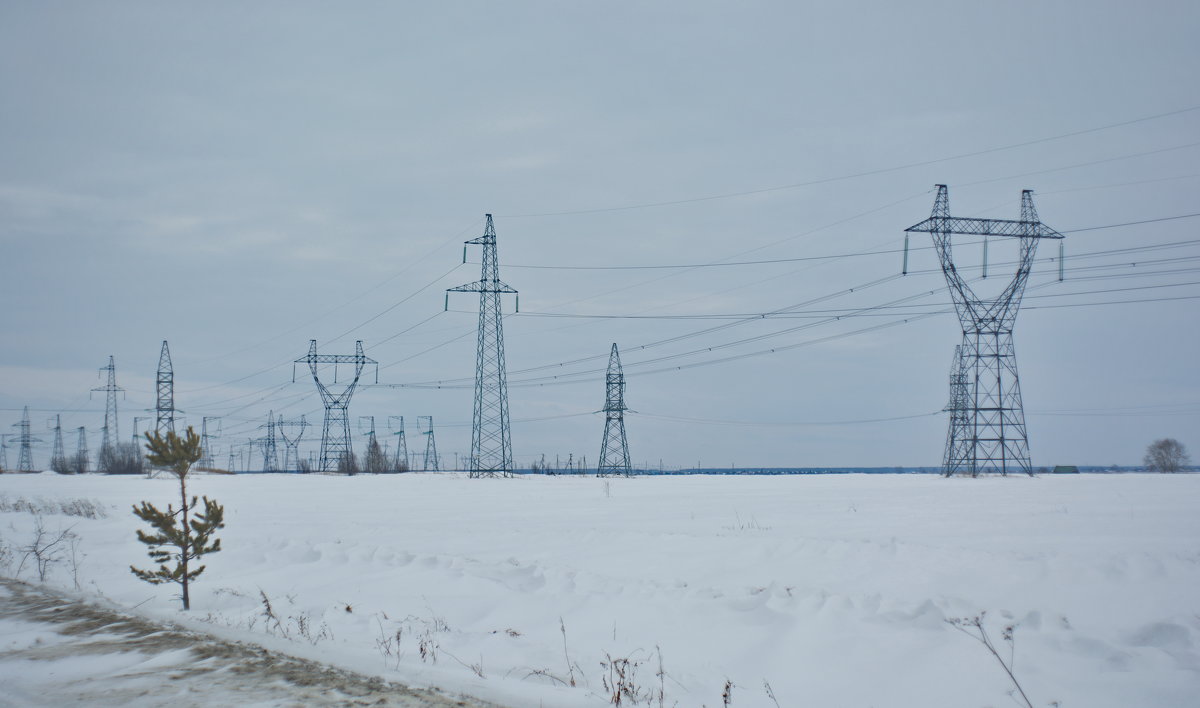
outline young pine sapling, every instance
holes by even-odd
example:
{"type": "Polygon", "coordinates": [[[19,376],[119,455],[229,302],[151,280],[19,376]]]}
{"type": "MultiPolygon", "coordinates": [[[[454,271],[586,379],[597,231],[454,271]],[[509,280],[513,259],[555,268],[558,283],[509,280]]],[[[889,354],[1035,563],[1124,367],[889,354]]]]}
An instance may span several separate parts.
{"type": "Polygon", "coordinates": [[[188,502],[186,478],[191,467],[203,454],[199,438],[190,426],[182,439],[172,431],[165,436],[147,433],[147,459],[154,466],[164,468],[176,475],[179,481],[181,506],[176,510],[170,503],[164,512],[145,500],[133,508],[133,514],[154,527],[153,535],[137,530],[138,540],[149,546],[148,553],[152,561],[160,565],[156,570],[144,570],[131,566],[131,570],[138,578],[154,584],[173,582],[181,585],[181,598],[184,610],[190,610],[189,584],[204,571],[205,566],[188,565],[204,555],[220,551],[220,540],[213,538],[214,532],[223,527],[223,506],[203,496],[204,512],[196,511],[199,500],[194,495],[188,502]]]}

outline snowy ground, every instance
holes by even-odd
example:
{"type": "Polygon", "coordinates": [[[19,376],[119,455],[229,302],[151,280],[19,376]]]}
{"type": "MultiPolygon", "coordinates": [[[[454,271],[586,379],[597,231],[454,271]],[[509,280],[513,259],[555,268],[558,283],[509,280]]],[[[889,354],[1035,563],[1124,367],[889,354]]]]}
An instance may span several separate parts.
{"type": "Polygon", "coordinates": [[[426,691],[414,691],[376,678],[361,676],[240,643],[226,642],[201,634],[159,624],[12,581],[0,581],[0,706],[16,708],[67,705],[106,706],[129,708],[171,705],[177,708],[229,706],[265,708],[303,706],[376,706],[380,708],[484,708],[488,706],[426,691]]]}
{"type": "MultiPolygon", "coordinates": [[[[1200,476],[1105,475],[949,480],[927,475],[871,475],[601,479],[550,477],[472,480],[457,476],[202,476],[191,487],[226,504],[224,547],[192,590],[193,612],[182,614],[171,589],[139,582],[127,567],[148,564],[129,506],[142,498],[164,504],[174,498],[173,480],[42,474],[0,476],[0,508],[21,499],[95,499],[108,513],[101,519],[45,513],[43,528],[78,533],[78,563],[63,562],[49,570],[48,585],[234,639],[253,641],[294,655],[419,686],[438,686],[512,706],[606,706],[606,684],[625,658],[625,680],[643,700],[662,690],[665,706],[718,707],[728,679],[734,708],[1011,706],[1012,684],[992,655],[945,620],[986,613],[984,624],[1006,660],[1013,650],[1015,674],[1035,706],[1114,708],[1195,705],[1200,690],[1200,476]],[[1009,624],[1016,626],[1011,647],[999,638],[1009,624]],[[266,616],[262,595],[270,599],[274,620],[266,616]]],[[[0,511],[0,540],[19,550],[32,537],[33,516],[26,511],[0,511]]],[[[37,580],[27,563],[20,578],[37,580]]],[[[14,575],[20,552],[5,571],[14,575]]]]}

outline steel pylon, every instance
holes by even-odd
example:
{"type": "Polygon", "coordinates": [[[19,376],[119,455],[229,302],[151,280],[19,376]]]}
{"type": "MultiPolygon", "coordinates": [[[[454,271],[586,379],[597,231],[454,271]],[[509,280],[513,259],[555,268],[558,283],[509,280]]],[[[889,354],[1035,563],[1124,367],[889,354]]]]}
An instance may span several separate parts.
{"type": "Polygon", "coordinates": [[[624,401],[625,380],[619,356],[617,344],[613,342],[606,377],[605,427],[597,471],[597,475],[602,477],[619,475],[628,476],[632,473],[623,415],[627,408],[624,401]]]}
{"type": "Polygon", "coordinates": [[[53,470],[57,471],[66,467],[67,463],[62,433],[61,418],[61,414],[55,416],[55,424],[53,428],[54,434],[50,465],[53,470]]]}
{"type": "Polygon", "coordinates": [[[403,416],[389,416],[388,421],[389,428],[397,438],[394,460],[394,468],[399,472],[404,472],[409,471],[409,460],[403,416]],[[398,428],[393,427],[393,421],[398,421],[398,428]]]}
{"type": "Polygon", "coordinates": [[[155,434],[165,439],[169,433],[175,432],[175,412],[173,393],[173,369],[167,340],[163,340],[158,367],[156,381],[157,403],[155,411],[156,417],[155,434]]]}
{"type": "Polygon", "coordinates": [[[32,472],[36,471],[33,465],[32,456],[32,443],[42,441],[31,435],[31,425],[29,417],[29,408],[25,405],[21,421],[11,426],[18,429],[17,440],[19,444],[19,452],[17,472],[32,472]]]}
{"type": "Polygon", "coordinates": [[[78,429],[78,437],[76,451],[77,470],[82,473],[88,472],[90,461],[85,427],[81,426],[78,429]]]}
{"type": "Polygon", "coordinates": [[[106,367],[100,367],[99,372],[107,374],[106,385],[92,389],[93,392],[106,392],[106,406],[100,454],[103,461],[105,452],[113,445],[119,442],[119,427],[116,396],[118,392],[125,393],[123,389],[116,384],[115,364],[114,357],[110,355],[109,362],[106,367]]]}
{"type": "Polygon", "coordinates": [[[214,416],[204,416],[202,419],[201,446],[203,455],[199,463],[201,468],[208,469],[213,468],[215,464],[210,442],[211,438],[217,438],[221,436],[221,418],[214,416]],[[209,433],[209,421],[217,421],[216,432],[209,433]]]}
{"type": "Polygon", "coordinates": [[[300,467],[298,448],[304,432],[308,425],[305,415],[301,415],[299,419],[286,420],[280,415],[276,422],[276,431],[279,437],[283,441],[285,450],[283,466],[283,471],[290,472],[299,471],[300,467]],[[298,431],[289,438],[286,431],[290,428],[298,431]]]}
{"type": "MultiPolygon", "coordinates": [[[[516,294],[517,291],[499,279],[496,235],[491,214],[487,214],[484,235],[464,243],[471,245],[482,245],[481,280],[446,290],[448,307],[448,292],[478,292],[480,296],[471,455],[469,462],[469,476],[473,478],[503,476],[511,476],[513,470],[500,294],[516,294]]],[[[464,263],[466,259],[466,249],[464,245],[464,263]]]]}
{"type": "Polygon", "coordinates": [[[440,471],[440,463],[437,451],[432,420],[432,416],[418,416],[418,432],[421,428],[421,420],[427,421],[426,430],[422,433],[426,437],[426,442],[423,460],[423,471],[440,471]]]}
{"type": "MultiPolygon", "coordinates": [[[[319,471],[324,473],[337,471],[343,460],[353,455],[348,412],[349,402],[358,384],[363,369],[369,364],[378,364],[375,360],[365,356],[361,340],[356,341],[356,353],[352,355],[318,355],[316,340],[310,340],[310,347],[307,355],[296,360],[295,363],[304,363],[308,365],[325,407],[325,412],[320,455],[319,471]],[[352,364],[354,369],[354,379],[339,392],[333,392],[320,380],[318,367],[322,364],[331,364],[335,365],[334,384],[337,384],[337,365],[342,364],[352,364]]],[[[376,368],[376,380],[378,377],[378,368],[376,368]]]]}
{"type": "Polygon", "coordinates": [[[943,458],[943,470],[952,469],[954,459],[963,459],[968,455],[971,438],[969,427],[971,403],[966,362],[963,356],[963,346],[956,345],[950,375],[950,391],[949,400],[944,410],[950,413],[946,447],[943,458]]]}
{"type": "Polygon", "coordinates": [[[272,409],[268,414],[266,423],[259,426],[259,430],[263,428],[266,432],[264,436],[258,440],[263,457],[263,472],[279,472],[278,450],[276,434],[276,419],[272,409]]]}
{"type": "Polygon", "coordinates": [[[965,381],[966,392],[958,430],[953,413],[943,471],[946,475],[1020,472],[1033,475],[1013,341],[1013,328],[1039,243],[1043,239],[1062,239],[1063,235],[1040,222],[1033,204],[1031,190],[1022,190],[1020,220],[1008,220],[951,217],[949,213],[947,186],[939,184],[931,217],[907,229],[905,233],[922,232],[931,234],[961,325],[963,338],[958,358],[965,381]],[[952,235],[997,236],[1019,238],[1019,256],[1017,273],[998,297],[979,298],[958,272],[953,262],[951,240],[952,235]]]}

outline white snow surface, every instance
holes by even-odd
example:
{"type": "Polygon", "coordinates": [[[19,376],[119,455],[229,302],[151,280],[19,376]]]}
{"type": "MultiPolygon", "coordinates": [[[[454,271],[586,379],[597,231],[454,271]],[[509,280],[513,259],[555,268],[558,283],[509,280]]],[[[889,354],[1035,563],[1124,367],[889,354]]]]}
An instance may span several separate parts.
{"type": "MultiPolygon", "coordinates": [[[[217,499],[227,508],[222,551],[206,558],[207,570],[191,587],[192,611],[183,613],[173,586],[151,586],[134,578],[128,566],[150,567],[130,506],[144,499],[163,506],[179,498],[175,479],[44,475],[0,476],[0,492],[8,499],[95,499],[108,513],[98,520],[48,513],[41,518],[48,531],[71,527],[80,537],[77,575],[65,561],[49,569],[46,585],[144,615],[416,686],[436,686],[512,706],[582,707],[609,705],[603,661],[631,658],[630,681],[644,698],[662,689],[665,706],[718,707],[728,679],[734,708],[1011,706],[1013,686],[992,654],[945,621],[985,613],[984,626],[1036,707],[1110,708],[1200,706],[1200,475],[1096,475],[955,479],[924,475],[703,476],[608,479],[534,476],[476,480],[453,474],[337,477],[285,475],[193,476],[188,492],[217,499]],[[264,618],[262,593],[269,598],[280,625],[264,618]],[[1007,625],[1015,626],[1011,645],[1000,638],[1007,625]]],[[[33,516],[24,511],[0,511],[0,541],[19,549],[32,535],[33,516]]],[[[19,577],[37,581],[28,563],[19,577]]],[[[4,574],[14,576],[19,553],[4,574]]]]}

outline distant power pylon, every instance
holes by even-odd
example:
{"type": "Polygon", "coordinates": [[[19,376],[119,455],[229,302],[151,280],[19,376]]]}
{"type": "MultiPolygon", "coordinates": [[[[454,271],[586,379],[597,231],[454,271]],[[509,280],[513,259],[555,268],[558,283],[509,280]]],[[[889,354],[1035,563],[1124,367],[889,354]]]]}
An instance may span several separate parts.
{"type": "Polygon", "coordinates": [[[131,439],[135,446],[140,446],[139,437],[139,425],[141,421],[149,420],[151,417],[143,416],[133,416],[133,430],[131,439]]]}
{"type": "Polygon", "coordinates": [[[78,436],[76,456],[77,462],[75,466],[76,470],[80,473],[85,473],[89,471],[90,460],[85,427],[81,425],[78,429],[78,436]]]}
{"type": "Polygon", "coordinates": [[[55,420],[55,424],[53,428],[54,436],[50,464],[51,469],[55,471],[65,470],[67,466],[62,434],[61,415],[56,415],[55,420]]]}
{"type": "Polygon", "coordinates": [[[619,356],[617,344],[613,343],[606,375],[606,402],[603,410],[606,417],[601,451],[597,471],[597,476],[631,475],[631,466],[623,416],[627,408],[624,401],[625,380],[619,356]]]}
{"type": "Polygon", "coordinates": [[[439,471],[440,468],[436,445],[432,420],[432,416],[418,416],[418,431],[421,432],[421,420],[427,421],[423,434],[426,438],[426,442],[423,463],[423,469],[426,471],[439,471]]]}
{"type": "Polygon", "coordinates": [[[0,470],[8,471],[8,465],[7,450],[8,448],[7,441],[11,434],[0,434],[0,470]]]}
{"type": "Polygon", "coordinates": [[[157,373],[156,384],[157,397],[155,435],[166,439],[167,434],[175,432],[175,412],[173,390],[173,369],[167,340],[163,340],[157,373]]]}
{"type": "MultiPolygon", "coordinates": [[[[937,193],[931,217],[907,229],[905,233],[922,232],[931,234],[962,328],[961,358],[967,386],[965,417],[960,431],[950,431],[957,444],[949,449],[944,471],[947,475],[1021,472],[1032,475],[1033,469],[1031,464],[1012,334],[1020,303],[1034,260],[1039,241],[1043,239],[1063,239],[1063,235],[1040,222],[1033,204],[1031,190],[1022,191],[1020,220],[1008,220],[953,217],[949,215],[947,186],[937,184],[937,193]],[[951,235],[1003,236],[1019,238],[1019,264],[1014,278],[998,297],[986,299],[978,297],[955,268],[951,252],[951,235]]],[[[1060,240],[1059,279],[1063,277],[1060,240]]]]}
{"type": "Polygon", "coordinates": [[[116,379],[114,357],[110,355],[109,364],[105,367],[101,367],[99,371],[103,374],[107,374],[105,386],[92,389],[93,392],[106,392],[106,407],[104,423],[102,430],[101,459],[104,459],[105,451],[120,441],[116,394],[120,391],[123,395],[125,391],[116,384],[116,379]]]}
{"type": "Polygon", "coordinates": [[[32,444],[41,440],[32,436],[28,406],[24,406],[22,420],[12,426],[18,428],[17,440],[20,445],[17,472],[32,472],[36,471],[33,465],[32,456],[32,444]]]}
{"type": "Polygon", "coordinates": [[[408,471],[409,467],[409,462],[403,416],[389,416],[388,421],[388,425],[393,434],[397,436],[397,445],[394,460],[394,468],[398,471],[408,471]],[[393,427],[393,421],[398,421],[397,425],[393,427]]]}
{"type": "Polygon", "coordinates": [[[348,414],[348,406],[364,368],[369,364],[376,364],[376,384],[378,380],[378,362],[364,355],[361,339],[356,342],[356,353],[352,355],[318,355],[316,340],[310,340],[310,348],[307,356],[297,359],[295,363],[304,363],[308,365],[325,407],[325,415],[322,436],[319,471],[324,473],[337,471],[342,460],[353,455],[348,414]],[[320,380],[318,368],[322,364],[334,364],[334,384],[337,384],[337,365],[342,364],[354,364],[353,380],[338,393],[334,393],[320,380]]]}
{"type": "Polygon", "coordinates": [[[219,438],[221,434],[221,417],[205,416],[202,419],[201,446],[203,455],[200,461],[200,466],[211,470],[214,466],[214,456],[210,441],[214,438],[219,438]],[[217,423],[215,432],[210,432],[209,427],[209,421],[214,421],[217,423]]]}
{"type": "Polygon", "coordinates": [[[967,452],[963,449],[971,445],[968,412],[971,406],[966,364],[962,354],[962,345],[957,345],[955,349],[950,376],[950,396],[945,410],[951,413],[943,462],[943,473],[950,474],[953,467],[953,460],[962,459],[967,452]]]}
{"type": "Polygon", "coordinates": [[[264,462],[263,467],[263,472],[279,472],[276,435],[276,420],[274,416],[273,411],[269,411],[266,423],[258,427],[266,430],[265,435],[256,441],[259,445],[262,453],[264,462]]]}
{"type": "Polygon", "coordinates": [[[299,419],[285,420],[281,415],[276,423],[277,433],[284,443],[285,451],[283,469],[288,472],[299,471],[300,463],[298,448],[305,430],[308,426],[305,415],[301,415],[299,419]],[[290,438],[287,432],[288,428],[296,431],[290,438]]]}
{"type": "MultiPolygon", "coordinates": [[[[499,279],[496,235],[491,214],[487,214],[484,235],[465,244],[482,245],[481,277],[479,281],[448,289],[446,299],[448,309],[448,292],[476,292],[480,293],[471,458],[469,462],[469,476],[473,478],[483,477],[510,476],[513,468],[506,380],[506,372],[500,295],[517,291],[499,279]]],[[[466,260],[466,249],[464,245],[464,263],[466,260]]],[[[519,300],[516,308],[519,312],[519,300]]]]}
{"type": "Polygon", "coordinates": [[[375,425],[375,418],[372,414],[365,416],[359,416],[359,429],[368,439],[368,444],[375,439],[376,434],[375,425]],[[364,422],[366,423],[364,428],[364,422]]]}

